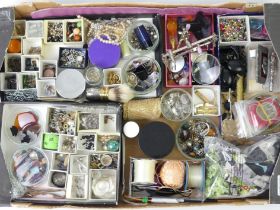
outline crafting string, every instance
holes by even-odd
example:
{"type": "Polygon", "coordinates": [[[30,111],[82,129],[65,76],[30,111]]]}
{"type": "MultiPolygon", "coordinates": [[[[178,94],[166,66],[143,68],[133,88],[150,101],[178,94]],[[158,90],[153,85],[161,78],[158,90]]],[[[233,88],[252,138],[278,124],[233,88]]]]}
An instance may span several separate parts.
{"type": "Polygon", "coordinates": [[[266,120],[268,121],[269,125],[271,125],[272,124],[271,119],[269,116],[269,115],[265,109],[261,101],[258,101],[258,106],[256,107],[259,107],[264,115],[266,120]]]}

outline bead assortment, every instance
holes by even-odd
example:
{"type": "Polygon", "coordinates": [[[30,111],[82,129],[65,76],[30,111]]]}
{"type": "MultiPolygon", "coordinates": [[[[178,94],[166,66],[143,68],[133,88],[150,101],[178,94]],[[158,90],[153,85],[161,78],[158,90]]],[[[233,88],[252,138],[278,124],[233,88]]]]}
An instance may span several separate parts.
{"type": "Polygon", "coordinates": [[[57,68],[56,64],[47,62],[47,61],[43,62],[42,63],[42,72],[41,77],[44,78],[55,78],[57,75],[56,76],[57,72],[57,68]]]}
{"type": "Polygon", "coordinates": [[[103,85],[106,86],[114,86],[119,85],[123,83],[121,72],[121,69],[119,68],[108,68],[110,69],[105,69],[103,70],[104,74],[103,85]]]}
{"type": "MultiPolygon", "coordinates": [[[[70,175],[69,179],[71,179],[72,183],[71,189],[69,190],[70,192],[69,198],[74,199],[86,199],[87,197],[87,179],[86,175],[70,175]]],[[[67,197],[67,194],[66,195],[67,197]]]]}
{"type": "Polygon", "coordinates": [[[59,151],[63,153],[76,153],[76,138],[75,136],[61,135],[60,136],[60,144],[59,151]]]}
{"type": "Polygon", "coordinates": [[[40,68],[40,62],[41,58],[40,55],[22,55],[21,58],[21,71],[24,72],[30,72],[35,73],[39,72],[40,68]]]}
{"type": "Polygon", "coordinates": [[[248,36],[247,19],[244,17],[239,17],[241,18],[235,17],[228,17],[224,18],[222,17],[220,18],[219,19],[219,25],[220,41],[223,42],[231,42],[242,41],[246,41],[248,40],[248,36]]]}
{"type": "Polygon", "coordinates": [[[70,161],[70,172],[73,174],[83,174],[87,173],[88,169],[88,156],[86,155],[72,155],[70,161]]]}
{"type": "Polygon", "coordinates": [[[91,86],[101,86],[103,82],[103,79],[104,75],[103,70],[96,67],[90,67],[86,69],[85,76],[86,82],[91,86]]]}
{"type": "Polygon", "coordinates": [[[99,116],[97,114],[93,113],[79,113],[78,118],[78,130],[81,131],[86,130],[84,131],[93,130],[97,130],[99,127],[99,116]]]}
{"type": "Polygon", "coordinates": [[[56,95],[56,93],[55,80],[37,80],[37,85],[36,83],[37,89],[37,96],[41,98],[46,97],[55,97],[56,95]]]}
{"type": "Polygon", "coordinates": [[[81,150],[93,150],[93,152],[96,148],[96,143],[97,139],[96,141],[97,135],[94,133],[91,134],[89,133],[85,134],[79,134],[79,137],[78,142],[79,140],[78,149],[81,150]]]}
{"type": "Polygon", "coordinates": [[[76,117],[77,113],[74,111],[65,110],[61,109],[56,109],[50,108],[49,111],[48,128],[49,132],[51,132],[63,134],[73,135],[75,134],[76,126],[76,117]]]}
{"type": "Polygon", "coordinates": [[[42,21],[26,21],[26,37],[29,38],[42,38],[44,34],[43,35],[44,26],[44,22],[42,21]]]}
{"type": "Polygon", "coordinates": [[[78,69],[82,69],[86,68],[87,64],[87,53],[86,49],[82,48],[60,48],[59,53],[59,57],[58,64],[60,68],[69,68],[78,69]]]}
{"type": "Polygon", "coordinates": [[[129,46],[131,50],[138,51],[144,51],[142,52],[154,50],[157,46],[159,42],[159,34],[157,28],[153,23],[146,21],[136,21],[132,23],[128,29],[127,41],[129,46]]]}
{"type": "Polygon", "coordinates": [[[95,154],[90,156],[90,164],[89,162],[90,169],[117,169],[118,165],[118,155],[116,154],[110,154],[103,153],[105,154],[95,154]]]}
{"type": "Polygon", "coordinates": [[[23,111],[25,112],[20,112],[16,114],[14,119],[13,120],[13,124],[9,127],[11,139],[16,143],[19,144],[27,144],[34,143],[38,140],[40,132],[42,127],[39,122],[39,118],[37,114],[31,111],[23,111]]]}
{"type": "Polygon", "coordinates": [[[193,117],[187,121],[183,122],[183,123],[179,129],[177,135],[177,146],[180,151],[184,156],[193,160],[200,160],[204,159],[205,155],[204,150],[204,140],[206,136],[218,136],[218,131],[214,123],[208,119],[206,118],[197,118],[193,117]]]}
{"type": "Polygon", "coordinates": [[[19,87],[20,85],[20,89],[35,89],[36,87],[37,74],[29,73],[22,73],[24,74],[20,74],[20,79],[19,83],[20,81],[19,87]]]}
{"type": "Polygon", "coordinates": [[[66,26],[65,33],[66,36],[65,41],[68,42],[79,42],[83,41],[83,23],[82,19],[78,19],[76,20],[66,20],[65,23],[65,28],[66,26]]]}
{"type": "Polygon", "coordinates": [[[17,75],[14,73],[6,73],[2,75],[3,77],[2,81],[2,85],[1,89],[4,90],[16,90],[18,85],[17,75]]]}
{"type": "Polygon", "coordinates": [[[52,168],[54,170],[64,171],[68,171],[69,163],[70,158],[68,154],[58,153],[53,153],[52,168]]]}
{"type": "Polygon", "coordinates": [[[21,70],[21,57],[19,56],[6,56],[6,67],[7,67],[6,71],[9,72],[20,72],[21,70]]]}
{"type": "Polygon", "coordinates": [[[192,104],[191,97],[189,93],[183,90],[179,89],[171,89],[164,94],[161,99],[161,107],[162,113],[165,118],[169,120],[176,121],[180,121],[184,120],[188,118],[192,112],[192,104]]]}
{"type": "Polygon", "coordinates": [[[50,180],[51,179],[49,184],[55,186],[53,187],[61,188],[65,188],[66,185],[67,175],[65,172],[55,171],[53,171],[50,176],[50,180]]]}
{"type": "Polygon", "coordinates": [[[15,20],[14,24],[15,22],[14,30],[12,36],[25,36],[25,32],[26,22],[25,20],[15,20]]]}
{"type": "Polygon", "coordinates": [[[46,41],[47,43],[52,42],[63,42],[63,21],[48,21],[47,24],[47,34],[46,41]]]}
{"type": "Polygon", "coordinates": [[[146,94],[151,92],[155,90],[158,86],[161,80],[161,69],[157,61],[156,60],[146,56],[142,56],[138,57],[134,57],[128,61],[123,69],[123,74],[124,82],[133,90],[138,94],[146,94]]]}
{"type": "Polygon", "coordinates": [[[43,152],[35,148],[31,147],[32,148],[21,149],[16,152],[13,156],[12,161],[12,173],[13,175],[22,185],[27,186],[33,186],[41,182],[47,174],[49,166],[47,158],[43,152]]]}

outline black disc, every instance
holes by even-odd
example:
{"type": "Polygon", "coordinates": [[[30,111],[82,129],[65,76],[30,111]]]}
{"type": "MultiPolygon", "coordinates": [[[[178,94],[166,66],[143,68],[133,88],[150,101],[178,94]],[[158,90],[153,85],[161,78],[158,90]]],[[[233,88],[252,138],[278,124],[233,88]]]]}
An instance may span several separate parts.
{"type": "Polygon", "coordinates": [[[140,128],[139,139],[139,145],[142,151],[148,156],[152,158],[158,159],[162,158],[170,153],[175,143],[175,136],[172,129],[166,124],[162,122],[153,122],[146,125],[141,129],[140,128]]]}

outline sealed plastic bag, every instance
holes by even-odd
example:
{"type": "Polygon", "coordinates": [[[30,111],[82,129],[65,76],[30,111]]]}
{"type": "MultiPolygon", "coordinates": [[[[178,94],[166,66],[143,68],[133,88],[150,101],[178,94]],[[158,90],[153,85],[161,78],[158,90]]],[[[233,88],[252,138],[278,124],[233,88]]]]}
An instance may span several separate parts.
{"type": "Polygon", "coordinates": [[[207,137],[205,140],[206,168],[206,197],[216,199],[224,199],[252,197],[259,195],[266,191],[269,187],[269,181],[272,173],[279,153],[280,143],[280,133],[277,134],[271,135],[264,137],[259,137],[256,143],[243,149],[241,149],[223,140],[216,137],[207,137]]]}
{"type": "Polygon", "coordinates": [[[245,100],[234,103],[234,113],[237,124],[238,130],[238,136],[241,138],[250,138],[260,134],[265,131],[279,124],[280,122],[280,106],[279,101],[277,97],[271,96],[264,96],[260,97],[257,97],[253,99],[249,100],[245,100]]]}

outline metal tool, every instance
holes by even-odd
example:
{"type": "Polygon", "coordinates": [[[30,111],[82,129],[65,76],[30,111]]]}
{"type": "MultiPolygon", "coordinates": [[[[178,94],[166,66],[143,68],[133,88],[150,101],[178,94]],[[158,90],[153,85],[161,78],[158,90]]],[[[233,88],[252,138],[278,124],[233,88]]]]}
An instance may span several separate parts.
{"type": "Polygon", "coordinates": [[[167,67],[168,68],[172,69],[176,67],[176,63],[175,61],[177,57],[183,56],[189,53],[196,52],[201,48],[201,47],[210,45],[211,44],[215,45],[215,44],[217,40],[217,36],[214,32],[211,36],[205,38],[192,43],[186,40],[186,46],[184,46],[175,50],[166,50],[168,51],[164,54],[162,54],[162,59],[164,63],[167,67]]]}

